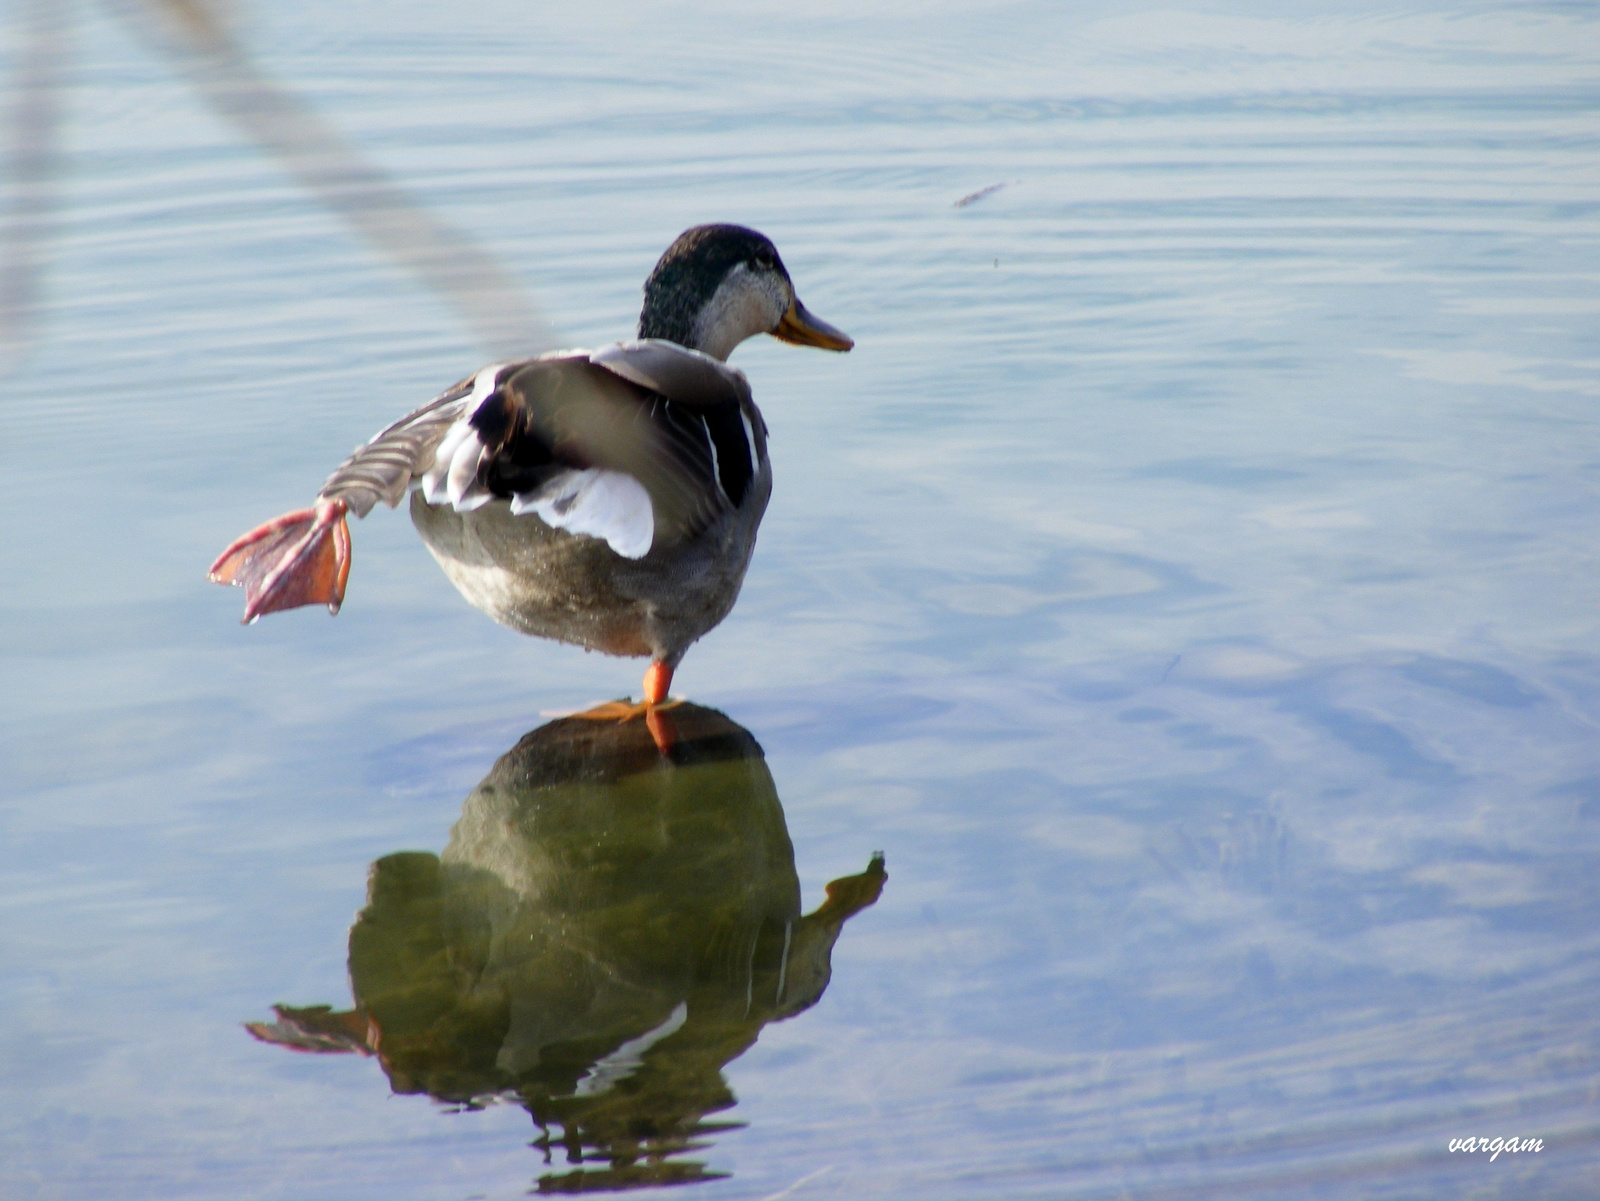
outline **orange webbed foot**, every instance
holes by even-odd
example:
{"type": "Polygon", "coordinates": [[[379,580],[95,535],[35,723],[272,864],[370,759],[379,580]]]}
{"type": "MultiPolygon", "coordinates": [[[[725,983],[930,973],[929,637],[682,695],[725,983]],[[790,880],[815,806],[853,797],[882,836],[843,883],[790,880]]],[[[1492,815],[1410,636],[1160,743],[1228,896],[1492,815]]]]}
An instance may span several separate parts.
{"type": "Polygon", "coordinates": [[[677,732],[666,712],[683,703],[681,699],[669,699],[668,693],[674,669],[660,660],[652,662],[644,677],[644,701],[637,703],[627,700],[608,701],[572,716],[589,720],[609,720],[624,722],[643,717],[657,747],[663,755],[668,753],[677,740],[677,732]]]}
{"type": "Polygon", "coordinates": [[[250,624],[264,614],[315,603],[326,603],[331,614],[337,614],[342,603],[350,566],[350,539],[346,515],[349,509],[343,500],[319,500],[314,508],[287,513],[252,530],[229,545],[210,568],[209,577],[213,582],[243,586],[247,594],[243,621],[250,624]]]}

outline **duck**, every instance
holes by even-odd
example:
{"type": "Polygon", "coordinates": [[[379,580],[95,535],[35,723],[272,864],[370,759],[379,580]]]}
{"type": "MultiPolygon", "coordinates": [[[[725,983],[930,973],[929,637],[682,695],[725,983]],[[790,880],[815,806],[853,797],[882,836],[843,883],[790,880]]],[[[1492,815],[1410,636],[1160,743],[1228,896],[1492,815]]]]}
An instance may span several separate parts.
{"type": "Polygon", "coordinates": [[[431,555],[467,602],[513,630],[616,656],[649,658],[640,702],[608,702],[587,715],[624,719],[667,706],[674,672],[691,645],[726,618],[737,599],[773,487],[767,428],[744,373],[726,363],[736,346],[760,333],[794,344],[846,353],[854,340],[806,309],[772,240],[752,229],[728,223],[691,227],[670,244],[646,279],[637,337],[594,350],[568,349],[484,367],[373,436],[331,473],[311,505],[253,528],[225,548],[208,571],[211,581],[246,589],[245,625],[274,612],[320,603],[339,613],[351,565],[350,514],[362,519],[381,501],[393,509],[409,494],[410,517],[431,555]]]}

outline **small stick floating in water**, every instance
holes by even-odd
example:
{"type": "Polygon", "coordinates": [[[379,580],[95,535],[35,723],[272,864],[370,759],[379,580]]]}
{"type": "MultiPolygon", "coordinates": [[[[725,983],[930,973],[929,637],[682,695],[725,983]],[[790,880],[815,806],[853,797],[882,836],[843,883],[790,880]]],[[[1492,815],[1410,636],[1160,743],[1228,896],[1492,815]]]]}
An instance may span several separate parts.
{"type": "Polygon", "coordinates": [[[955,202],[953,207],[963,208],[989,196],[1008,186],[1008,182],[999,182],[964,196],[955,202]]]}

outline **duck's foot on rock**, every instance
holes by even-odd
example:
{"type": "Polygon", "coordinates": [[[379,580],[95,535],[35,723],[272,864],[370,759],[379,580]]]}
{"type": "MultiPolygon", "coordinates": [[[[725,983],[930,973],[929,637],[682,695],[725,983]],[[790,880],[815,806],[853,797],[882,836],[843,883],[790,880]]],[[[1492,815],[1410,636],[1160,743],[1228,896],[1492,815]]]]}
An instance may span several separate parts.
{"type": "Polygon", "coordinates": [[[674,698],[656,705],[624,699],[605,702],[586,710],[570,714],[571,717],[588,720],[609,720],[624,722],[648,716],[652,712],[657,712],[674,708],[684,703],[682,699],[674,698]]]}
{"type": "Polygon", "coordinates": [[[668,712],[684,703],[681,699],[667,699],[655,704],[646,702],[636,703],[630,700],[609,701],[571,716],[578,719],[623,722],[634,720],[642,717],[659,751],[665,756],[677,742],[677,730],[668,712]]]}
{"type": "Polygon", "coordinates": [[[668,753],[677,740],[677,730],[666,712],[683,703],[681,699],[668,699],[668,695],[674,669],[663,661],[652,661],[644,676],[644,701],[637,703],[627,700],[609,701],[572,716],[583,719],[625,722],[643,717],[655,743],[663,755],[668,753]]]}
{"type": "Polygon", "coordinates": [[[350,539],[346,517],[349,508],[343,500],[319,500],[314,508],[287,513],[243,535],[224,550],[210,569],[209,578],[215,582],[246,587],[246,605],[243,621],[248,624],[265,614],[313,603],[325,603],[334,615],[342,603],[350,566],[350,539]]]}

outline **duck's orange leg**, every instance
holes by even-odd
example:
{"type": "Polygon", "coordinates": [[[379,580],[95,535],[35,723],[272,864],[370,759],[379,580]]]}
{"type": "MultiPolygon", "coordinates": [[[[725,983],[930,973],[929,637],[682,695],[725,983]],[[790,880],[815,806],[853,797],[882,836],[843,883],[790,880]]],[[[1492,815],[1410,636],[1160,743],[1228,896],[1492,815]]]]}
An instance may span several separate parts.
{"type": "Polygon", "coordinates": [[[320,499],[313,508],[287,513],[258,527],[231,543],[212,565],[208,578],[217,583],[244,586],[247,594],[243,621],[250,624],[264,614],[314,603],[326,603],[331,614],[337,614],[342,603],[350,566],[350,539],[346,517],[349,509],[343,500],[320,499]]]}
{"type": "Polygon", "coordinates": [[[674,670],[670,664],[655,659],[646,670],[643,682],[643,693],[646,707],[645,720],[653,741],[662,755],[667,755],[677,740],[677,728],[665,710],[670,709],[675,703],[668,700],[668,694],[674,670]]]}
{"type": "Polygon", "coordinates": [[[661,660],[654,660],[646,670],[643,681],[643,694],[645,706],[653,707],[662,705],[667,699],[674,671],[672,666],[661,660]]]}

